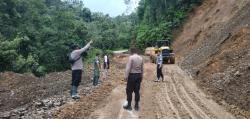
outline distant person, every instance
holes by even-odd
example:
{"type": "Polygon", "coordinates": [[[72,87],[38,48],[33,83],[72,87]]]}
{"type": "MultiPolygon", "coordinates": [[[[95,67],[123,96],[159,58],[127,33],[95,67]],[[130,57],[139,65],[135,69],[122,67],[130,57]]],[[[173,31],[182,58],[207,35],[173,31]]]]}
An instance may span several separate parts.
{"type": "Polygon", "coordinates": [[[123,106],[124,109],[128,110],[132,110],[131,104],[132,100],[132,94],[134,91],[135,95],[135,105],[134,109],[138,111],[139,109],[140,93],[140,88],[141,82],[143,78],[143,58],[137,54],[137,50],[135,48],[131,48],[130,53],[131,51],[131,56],[129,58],[128,62],[126,66],[125,77],[126,82],[127,80],[127,85],[126,89],[127,99],[128,104],[123,106]]]}
{"type": "Polygon", "coordinates": [[[93,84],[95,86],[97,86],[99,82],[100,75],[100,71],[101,67],[99,59],[99,54],[97,53],[94,60],[94,71],[93,84]]]}
{"type": "Polygon", "coordinates": [[[108,69],[111,67],[109,66],[110,64],[109,58],[107,54],[105,54],[104,57],[104,61],[103,65],[104,71],[104,79],[107,79],[108,73],[108,69]]]}
{"type": "Polygon", "coordinates": [[[163,64],[163,60],[161,51],[158,51],[157,53],[156,66],[157,64],[156,70],[157,68],[157,79],[154,81],[159,82],[160,80],[161,77],[163,82],[164,80],[164,76],[162,72],[163,64]]]}
{"type": "Polygon", "coordinates": [[[91,44],[92,44],[92,39],[87,45],[80,49],[81,48],[77,45],[73,45],[72,47],[73,51],[71,52],[70,57],[72,65],[71,64],[72,74],[72,81],[71,86],[72,84],[71,91],[71,97],[74,99],[79,99],[80,97],[77,92],[79,84],[80,84],[81,80],[83,65],[81,54],[88,50],[89,49],[91,44]]]}

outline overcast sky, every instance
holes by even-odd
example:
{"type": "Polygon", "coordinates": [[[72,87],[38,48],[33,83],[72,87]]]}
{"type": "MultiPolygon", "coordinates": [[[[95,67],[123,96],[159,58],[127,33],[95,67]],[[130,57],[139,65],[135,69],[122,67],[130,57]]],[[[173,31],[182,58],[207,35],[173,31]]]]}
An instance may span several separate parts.
{"type": "MultiPolygon", "coordinates": [[[[85,6],[85,7],[89,8],[92,12],[101,12],[105,14],[109,14],[112,17],[114,17],[126,12],[127,7],[124,2],[124,0],[83,0],[83,2],[85,6]]],[[[137,5],[139,0],[133,0],[132,5],[132,9],[134,10],[137,5]]]]}

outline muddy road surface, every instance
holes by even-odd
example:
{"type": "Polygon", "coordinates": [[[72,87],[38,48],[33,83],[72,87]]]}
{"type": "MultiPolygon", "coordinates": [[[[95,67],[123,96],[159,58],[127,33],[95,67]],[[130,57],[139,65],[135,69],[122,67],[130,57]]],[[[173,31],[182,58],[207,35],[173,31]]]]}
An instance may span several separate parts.
{"type": "MultiPolygon", "coordinates": [[[[126,94],[125,90],[126,86],[126,82],[122,80],[124,75],[125,64],[127,60],[127,56],[121,57],[120,56],[113,59],[117,62],[116,67],[111,68],[111,72],[110,74],[113,78],[106,80],[100,87],[96,88],[93,94],[87,96],[83,96],[80,100],[74,103],[68,104],[60,108],[57,112],[54,117],[60,119],[234,119],[235,117],[230,113],[225,110],[225,108],[219,105],[208,96],[199,89],[195,84],[191,76],[186,73],[176,65],[164,65],[163,69],[164,77],[164,81],[154,82],[156,78],[156,68],[155,64],[149,63],[145,63],[144,70],[144,78],[141,85],[141,92],[140,110],[138,111],[133,110],[129,111],[123,109],[123,105],[126,104],[126,94]]],[[[134,100],[131,104],[134,105],[134,100]]]]}
{"type": "Polygon", "coordinates": [[[125,84],[121,84],[116,86],[113,90],[108,98],[104,101],[105,103],[100,105],[98,109],[93,112],[88,119],[234,119],[235,117],[231,114],[224,110],[224,108],[215,103],[211,98],[207,96],[193,83],[192,78],[183,71],[176,65],[165,65],[163,70],[165,78],[164,82],[153,82],[156,77],[155,70],[155,65],[151,63],[145,63],[145,73],[143,81],[142,80],[141,95],[140,109],[138,112],[133,110],[131,111],[124,110],[122,107],[126,102],[125,84]]]}

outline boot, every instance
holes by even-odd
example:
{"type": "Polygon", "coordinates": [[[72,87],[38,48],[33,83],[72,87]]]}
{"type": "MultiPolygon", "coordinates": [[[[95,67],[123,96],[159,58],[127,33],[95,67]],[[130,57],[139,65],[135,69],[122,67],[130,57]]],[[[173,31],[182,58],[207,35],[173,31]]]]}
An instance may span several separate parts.
{"type": "Polygon", "coordinates": [[[98,85],[98,80],[96,76],[94,76],[93,80],[93,84],[94,86],[98,85]]]}
{"type": "Polygon", "coordinates": [[[122,107],[125,109],[131,111],[132,110],[131,103],[132,102],[127,102],[129,103],[125,106],[122,107]]]}
{"type": "Polygon", "coordinates": [[[75,97],[76,99],[80,99],[80,96],[78,94],[78,86],[76,86],[76,93],[75,97]]]}
{"type": "Polygon", "coordinates": [[[137,111],[139,111],[139,103],[137,102],[136,101],[134,109],[137,111]]]}
{"type": "Polygon", "coordinates": [[[132,109],[132,107],[128,105],[122,107],[125,109],[131,111],[132,109]]]}
{"type": "Polygon", "coordinates": [[[71,95],[72,99],[77,99],[77,87],[76,86],[72,86],[71,95]]]}
{"type": "Polygon", "coordinates": [[[75,99],[80,99],[80,97],[77,93],[74,98],[75,99]]]}
{"type": "Polygon", "coordinates": [[[153,81],[155,82],[159,82],[159,78],[158,78],[153,81]]]}

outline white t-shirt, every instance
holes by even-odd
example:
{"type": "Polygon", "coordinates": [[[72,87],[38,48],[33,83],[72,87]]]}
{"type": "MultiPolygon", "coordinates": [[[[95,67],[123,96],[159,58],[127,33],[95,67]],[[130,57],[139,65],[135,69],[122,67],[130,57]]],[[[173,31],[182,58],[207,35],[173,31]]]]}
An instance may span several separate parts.
{"type": "Polygon", "coordinates": [[[106,54],[104,57],[104,62],[107,63],[108,62],[108,58],[106,54]]]}

